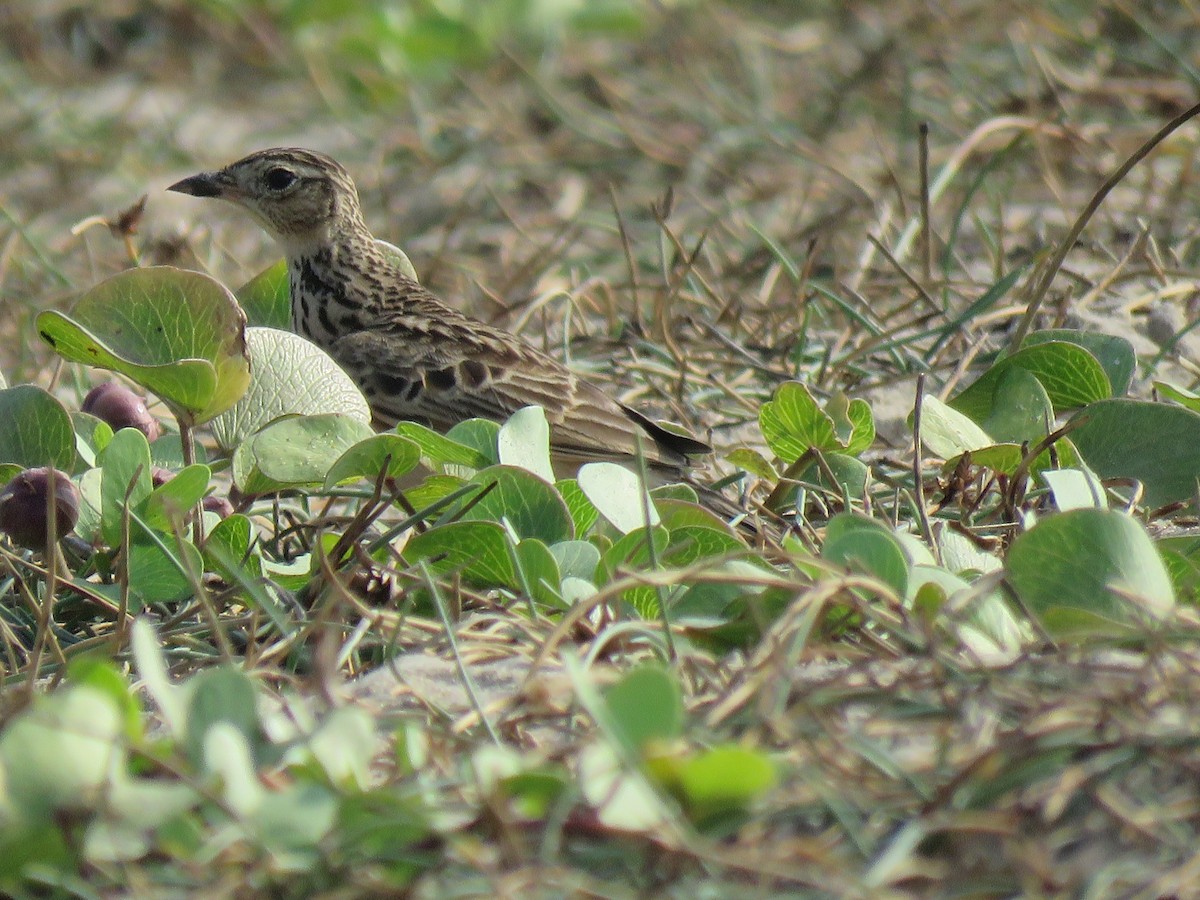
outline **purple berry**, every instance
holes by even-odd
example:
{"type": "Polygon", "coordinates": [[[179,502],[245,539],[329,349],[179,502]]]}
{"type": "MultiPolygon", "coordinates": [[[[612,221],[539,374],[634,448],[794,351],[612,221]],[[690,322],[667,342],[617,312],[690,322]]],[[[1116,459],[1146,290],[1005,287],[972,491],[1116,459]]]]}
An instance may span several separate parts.
{"type": "Polygon", "coordinates": [[[79,491],[67,474],[56,469],[43,467],[25,470],[15,476],[0,492],[0,527],[17,545],[34,550],[46,550],[50,482],[53,477],[55,497],[55,524],[56,538],[60,539],[74,529],[78,520],[80,499],[79,491]]]}
{"type": "Polygon", "coordinates": [[[127,427],[134,427],[146,436],[148,441],[155,441],[161,435],[161,428],[158,422],[150,413],[142,397],[118,382],[107,382],[96,386],[86,396],[81,407],[83,412],[96,416],[110,425],[114,431],[127,427]]]}
{"type": "Polygon", "coordinates": [[[234,508],[231,502],[227,498],[216,495],[209,495],[203,498],[202,505],[204,510],[216,513],[221,519],[225,518],[234,513],[234,508]]]}

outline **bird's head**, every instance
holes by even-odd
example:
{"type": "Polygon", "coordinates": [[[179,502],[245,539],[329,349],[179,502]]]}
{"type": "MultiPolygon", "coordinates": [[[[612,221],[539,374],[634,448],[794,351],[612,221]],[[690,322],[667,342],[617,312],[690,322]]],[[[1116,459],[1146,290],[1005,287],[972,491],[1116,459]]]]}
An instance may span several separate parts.
{"type": "Polygon", "coordinates": [[[337,239],[341,231],[363,228],[357,192],[350,176],[340,164],[326,155],[305,149],[279,148],[259,151],[215,171],[196,174],[171,185],[166,189],[194,196],[222,199],[243,207],[289,252],[300,251],[337,239]]]}

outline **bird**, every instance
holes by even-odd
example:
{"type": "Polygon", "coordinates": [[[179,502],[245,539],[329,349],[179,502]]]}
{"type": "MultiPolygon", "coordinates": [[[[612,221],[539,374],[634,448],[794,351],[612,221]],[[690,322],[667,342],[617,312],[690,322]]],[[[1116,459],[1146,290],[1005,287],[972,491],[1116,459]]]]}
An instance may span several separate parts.
{"type": "Polygon", "coordinates": [[[401,421],[415,421],[442,431],[473,417],[502,422],[522,407],[538,405],[546,412],[555,467],[575,468],[592,461],[629,462],[640,454],[655,470],[684,473],[713,450],[706,442],[666,429],[511,332],[457,311],[425,288],[376,242],[364,219],[357,189],[348,171],[329,155],[303,148],[273,148],[254,152],[217,170],[198,173],[168,186],[169,191],[230,202],[246,210],[283,250],[289,274],[291,328],[327,352],[349,374],[363,392],[378,426],[391,427],[401,421]]]}

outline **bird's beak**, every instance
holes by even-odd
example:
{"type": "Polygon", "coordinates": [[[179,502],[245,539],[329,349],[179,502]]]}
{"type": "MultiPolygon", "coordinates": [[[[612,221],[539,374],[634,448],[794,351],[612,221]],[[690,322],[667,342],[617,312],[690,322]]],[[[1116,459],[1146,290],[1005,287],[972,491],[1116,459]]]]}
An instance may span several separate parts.
{"type": "Polygon", "coordinates": [[[177,192],[197,197],[216,198],[226,197],[228,186],[227,181],[220,172],[204,172],[183,179],[169,186],[166,190],[177,192]]]}

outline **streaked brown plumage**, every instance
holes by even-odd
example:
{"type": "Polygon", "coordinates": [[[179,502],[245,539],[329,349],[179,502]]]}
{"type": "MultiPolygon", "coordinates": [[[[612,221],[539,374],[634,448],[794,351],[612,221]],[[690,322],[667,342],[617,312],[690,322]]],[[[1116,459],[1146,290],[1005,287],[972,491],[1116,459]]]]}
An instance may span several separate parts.
{"type": "Polygon", "coordinates": [[[247,210],[277,240],[286,255],[290,282],[292,327],[331,354],[358,383],[379,422],[390,425],[400,420],[418,420],[442,430],[473,416],[502,421],[526,404],[543,406],[550,424],[552,449],[559,460],[576,465],[590,460],[631,458],[636,454],[639,434],[647,436],[642,449],[649,461],[665,468],[685,469],[691,456],[711,452],[706,444],[665,430],[511,333],[456,312],[418,284],[376,243],[363,219],[355,186],[345,169],[328,156],[304,149],[271,149],[254,153],[217,171],[201,173],[173,184],[168,190],[231,201],[247,210]]]}

